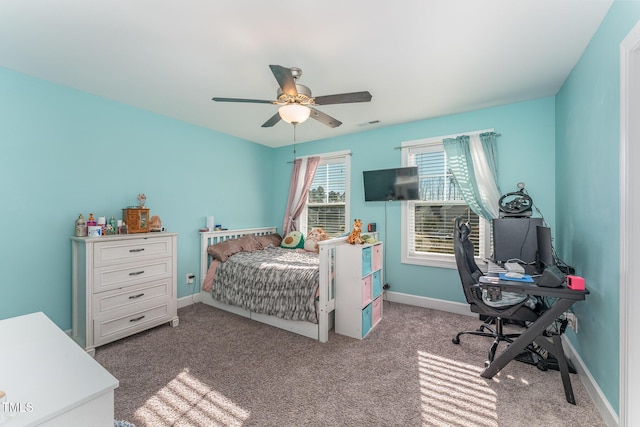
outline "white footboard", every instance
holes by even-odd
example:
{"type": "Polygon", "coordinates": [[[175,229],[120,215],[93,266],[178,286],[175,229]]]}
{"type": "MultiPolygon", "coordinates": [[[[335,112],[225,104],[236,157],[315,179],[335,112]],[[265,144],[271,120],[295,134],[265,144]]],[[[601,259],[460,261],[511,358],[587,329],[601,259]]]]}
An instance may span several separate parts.
{"type": "MultiPolygon", "coordinates": [[[[201,290],[201,302],[277,327],[284,329],[324,342],[328,342],[328,332],[333,326],[333,318],[332,314],[335,309],[335,303],[336,281],[335,277],[336,253],[336,247],[345,242],[346,237],[323,241],[319,243],[319,297],[317,309],[318,319],[318,325],[302,321],[292,321],[271,316],[249,312],[241,308],[224,304],[214,300],[209,292],[201,290]]],[[[275,226],[259,228],[205,232],[201,232],[200,284],[201,288],[208,269],[209,263],[208,246],[230,239],[237,238],[247,234],[260,235],[265,235],[277,232],[275,226]]]]}

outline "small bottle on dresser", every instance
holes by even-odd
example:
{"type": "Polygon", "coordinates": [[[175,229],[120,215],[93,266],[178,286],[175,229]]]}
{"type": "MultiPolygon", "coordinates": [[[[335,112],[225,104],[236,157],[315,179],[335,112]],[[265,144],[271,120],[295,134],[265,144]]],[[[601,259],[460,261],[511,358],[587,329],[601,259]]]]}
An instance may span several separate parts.
{"type": "Polygon", "coordinates": [[[78,218],[75,222],[75,236],[78,237],[83,237],[87,236],[87,223],[81,213],[78,218]]]}
{"type": "Polygon", "coordinates": [[[87,227],[92,226],[96,226],[96,222],[93,216],[93,213],[90,213],[90,216],[87,222],[87,227]]]}

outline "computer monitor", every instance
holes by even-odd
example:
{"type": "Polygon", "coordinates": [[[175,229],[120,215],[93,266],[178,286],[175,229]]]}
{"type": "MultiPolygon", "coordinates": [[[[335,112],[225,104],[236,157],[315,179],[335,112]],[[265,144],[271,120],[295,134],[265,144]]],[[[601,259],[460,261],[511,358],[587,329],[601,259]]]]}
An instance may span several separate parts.
{"type": "Polygon", "coordinates": [[[508,218],[503,218],[493,219],[492,223],[493,227],[493,258],[495,262],[502,263],[511,260],[519,260],[527,264],[534,265],[537,261],[538,244],[537,243],[537,231],[536,227],[543,225],[542,218],[508,218]]]}
{"type": "Polygon", "coordinates": [[[551,229],[549,227],[537,226],[537,246],[538,250],[537,263],[537,270],[541,273],[546,267],[555,265],[555,260],[553,252],[551,233],[551,229]]]}

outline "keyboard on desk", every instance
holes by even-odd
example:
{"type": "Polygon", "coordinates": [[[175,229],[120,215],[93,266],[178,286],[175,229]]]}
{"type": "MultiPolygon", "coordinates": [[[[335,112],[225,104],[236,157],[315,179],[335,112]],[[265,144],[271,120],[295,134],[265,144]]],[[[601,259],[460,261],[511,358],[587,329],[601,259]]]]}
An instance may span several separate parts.
{"type": "MultiPolygon", "coordinates": [[[[503,273],[507,273],[508,271],[504,266],[497,263],[491,260],[487,259],[487,273],[497,273],[495,274],[503,273]]],[[[532,265],[524,264],[520,264],[524,269],[524,274],[529,275],[535,277],[539,275],[536,266],[532,265]]]]}

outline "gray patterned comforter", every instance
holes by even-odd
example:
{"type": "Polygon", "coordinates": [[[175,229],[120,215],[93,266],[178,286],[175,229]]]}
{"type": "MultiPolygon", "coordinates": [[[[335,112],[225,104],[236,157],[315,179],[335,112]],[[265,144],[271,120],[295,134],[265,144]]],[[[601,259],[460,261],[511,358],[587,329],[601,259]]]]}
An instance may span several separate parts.
{"type": "Polygon", "coordinates": [[[277,247],[270,247],[253,252],[239,252],[218,265],[211,290],[213,298],[227,304],[235,305],[254,312],[271,315],[290,320],[299,320],[318,323],[315,302],[319,279],[319,254],[308,252],[298,252],[294,250],[277,247]]]}

